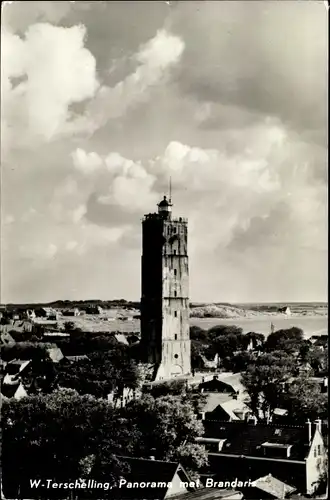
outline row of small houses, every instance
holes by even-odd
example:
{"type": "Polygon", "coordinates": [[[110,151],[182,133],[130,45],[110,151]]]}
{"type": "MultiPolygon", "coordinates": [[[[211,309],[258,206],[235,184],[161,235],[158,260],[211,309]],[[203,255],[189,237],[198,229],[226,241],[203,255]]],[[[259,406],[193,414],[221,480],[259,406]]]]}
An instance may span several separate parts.
{"type": "Polygon", "coordinates": [[[42,307],[33,309],[11,310],[12,311],[4,309],[5,310],[0,311],[0,319],[5,318],[11,320],[18,320],[27,319],[32,320],[38,318],[44,318],[50,320],[55,320],[59,319],[60,314],[63,316],[77,316],[87,314],[98,315],[102,313],[103,311],[102,307],[98,306],[91,306],[83,309],[74,308],[58,310],[50,307],[42,307]]]}

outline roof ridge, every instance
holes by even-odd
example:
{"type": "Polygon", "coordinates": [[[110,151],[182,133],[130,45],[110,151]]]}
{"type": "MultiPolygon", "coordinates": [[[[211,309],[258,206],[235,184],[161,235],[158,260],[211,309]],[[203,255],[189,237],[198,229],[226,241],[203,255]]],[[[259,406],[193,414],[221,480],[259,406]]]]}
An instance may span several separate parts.
{"type": "Polygon", "coordinates": [[[151,461],[152,462],[164,463],[164,462],[169,464],[178,466],[181,463],[177,462],[163,460],[153,459],[145,457],[133,457],[127,456],[117,455],[118,457],[126,459],[135,460],[151,461]]]}
{"type": "MultiPolygon", "coordinates": [[[[253,424],[255,423],[251,423],[244,421],[234,421],[230,422],[223,420],[209,420],[208,418],[207,422],[217,423],[222,424],[226,424],[230,426],[241,425],[245,425],[251,427],[261,426],[265,427],[274,428],[278,428],[299,429],[303,429],[306,427],[303,425],[296,425],[286,424],[288,425],[277,423],[264,423],[264,422],[253,424]]],[[[238,400],[233,400],[236,401],[238,400]]]]}

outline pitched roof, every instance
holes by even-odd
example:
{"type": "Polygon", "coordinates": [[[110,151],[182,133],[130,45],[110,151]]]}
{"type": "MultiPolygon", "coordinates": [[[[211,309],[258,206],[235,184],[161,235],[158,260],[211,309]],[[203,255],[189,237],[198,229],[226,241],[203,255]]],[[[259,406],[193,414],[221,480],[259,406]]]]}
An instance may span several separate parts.
{"type": "Polygon", "coordinates": [[[280,408],[275,408],[274,413],[274,415],[279,416],[284,416],[288,414],[288,410],[280,408]]]}
{"type": "Polygon", "coordinates": [[[53,362],[57,362],[63,359],[64,357],[62,352],[59,348],[55,347],[47,349],[48,354],[50,358],[53,362]]]}
{"type": "Polygon", "coordinates": [[[9,362],[8,361],[8,365],[17,367],[18,371],[21,372],[33,361],[29,360],[14,359],[9,362]]]}
{"type": "Polygon", "coordinates": [[[245,411],[245,412],[249,411],[249,409],[245,403],[243,401],[231,399],[220,404],[221,408],[229,415],[232,420],[242,420],[238,413],[239,412],[245,411]]]}
{"type": "Polygon", "coordinates": [[[20,382],[18,385],[11,385],[3,384],[1,388],[1,393],[4,398],[9,399],[11,398],[20,399],[23,397],[27,396],[27,393],[24,387],[20,382]]]}
{"type": "Polygon", "coordinates": [[[126,498],[136,500],[140,498],[147,499],[164,499],[168,491],[167,484],[173,480],[175,474],[178,473],[182,481],[189,481],[189,479],[185,472],[179,463],[175,462],[169,462],[157,460],[140,458],[135,458],[122,456],[117,458],[119,458],[129,466],[130,470],[129,472],[123,474],[123,478],[128,482],[141,484],[150,482],[159,483],[165,483],[164,485],[159,484],[159,487],[149,487],[121,488],[119,492],[119,497],[122,499],[126,498]]]}
{"type": "Polygon", "coordinates": [[[297,489],[291,486],[290,486],[276,478],[270,474],[266,475],[268,476],[261,477],[253,482],[254,486],[260,490],[272,496],[277,499],[283,499],[289,494],[294,492],[297,489]]]}
{"type": "Polygon", "coordinates": [[[19,380],[18,375],[17,373],[13,375],[7,373],[4,378],[3,380],[3,384],[6,385],[19,385],[19,380]]]}
{"type": "Polygon", "coordinates": [[[292,445],[290,459],[301,460],[305,459],[309,450],[308,433],[305,426],[287,426],[275,424],[250,424],[242,421],[236,422],[226,422],[203,420],[205,431],[205,437],[209,437],[223,439],[227,439],[221,452],[236,455],[263,456],[262,444],[266,442],[282,444],[284,445],[288,444],[292,445]]]}
{"type": "Polygon", "coordinates": [[[219,381],[229,385],[230,386],[236,391],[244,392],[245,388],[241,382],[241,373],[232,373],[228,372],[228,373],[219,374],[218,379],[219,381]]]}
{"type": "Polygon", "coordinates": [[[0,341],[1,345],[6,345],[15,343],[15,341],[11,335],[10,334],[10,333],[6,331],[2,331],[0,334],[0,341]]]}
{"type": "Polygon", "coordinates": [[[115,334],[114,336],[116,340],[120,343],[122,343],[126,345],[129,345],[129,343],[125,335],[121,334],[115,334]]]}
{"type": "Polygon", "coordinates": [[[74,355],[68,356],[68,354],[65,358],[70,361],[74,361],[72,362],[78,361],[89,360],[89,357],[86,355],[74,355]]]}
{"type": "Polygon", "coordinates": [[[228,394],[216,393],[204,393],[206,400],[205,406],[203,407],[203,411],[206,412],[212,412],[221,404],[230,400],[231,398],[232,397],[228,394]]]}
{"type": "Polygon", "coordinates": [[[214,388],[220,392],[224,384],[226,385],[235,392],[239,392],[241,393],[245,392],[245,388],[241,382],[241,373],[223,372],[225,373],[220,373],[216,375],[210,380],[201,384],[201,387],[210,390],[214,388]]]}

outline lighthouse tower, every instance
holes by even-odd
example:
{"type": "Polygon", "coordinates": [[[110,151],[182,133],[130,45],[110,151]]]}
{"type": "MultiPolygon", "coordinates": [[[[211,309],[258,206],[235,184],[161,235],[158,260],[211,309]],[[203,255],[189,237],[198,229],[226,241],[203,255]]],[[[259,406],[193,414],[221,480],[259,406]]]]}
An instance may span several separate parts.
{"type": "Polygon", "coordinates": [[[158,205],[158,213],[146,214],[142,223],[143,240],[142,247],[142,286],[141,309],[141,344],[143,361],[155,365],[154,380],[164,380],[191,373],[191,352],[189,330],[189,278],[187,236],[187,219],[181,218],[172,218],[172,202],[165,197],[158,205]]]}

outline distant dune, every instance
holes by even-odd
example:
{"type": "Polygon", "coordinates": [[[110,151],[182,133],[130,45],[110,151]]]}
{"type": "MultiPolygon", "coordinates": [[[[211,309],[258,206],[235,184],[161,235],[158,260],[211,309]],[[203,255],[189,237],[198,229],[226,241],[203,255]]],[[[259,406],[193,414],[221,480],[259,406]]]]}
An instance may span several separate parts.
{"type": "Polygon", "coordinates": [[[191,304],[190,317],[201,318],[251,318],[261,316],[277,316],[280,314],[293,316],[328,316],[328,304],[312,303],[292,303],[286,304],[282,303],[280,304],[242,304],[238,305],[222,304],[191,304]]]}

